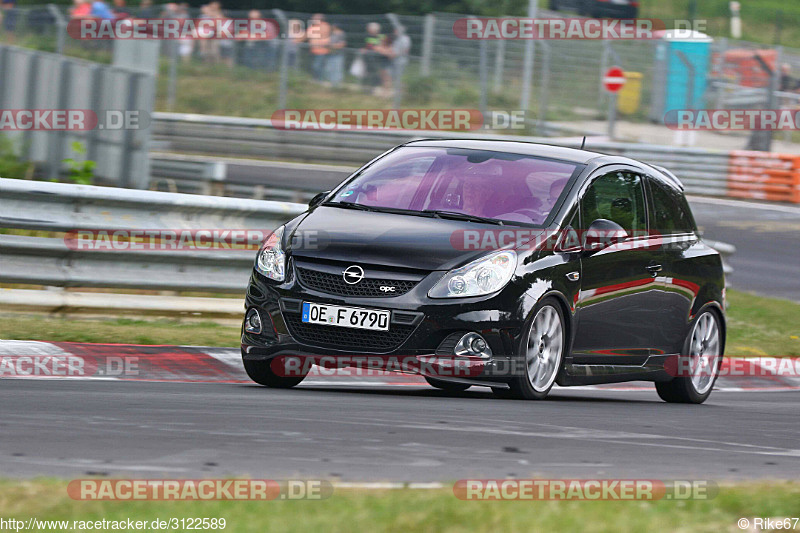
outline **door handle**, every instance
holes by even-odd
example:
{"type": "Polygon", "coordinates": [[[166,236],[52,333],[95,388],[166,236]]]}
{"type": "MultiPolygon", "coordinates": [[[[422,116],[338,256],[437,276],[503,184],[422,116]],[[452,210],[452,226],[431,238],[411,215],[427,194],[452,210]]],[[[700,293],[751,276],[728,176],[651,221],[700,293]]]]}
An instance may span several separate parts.
{"type": "Polygon", "coordinates": [[[646,269],[651,275],[656,276],[658,272],[661,272],[663,268],[661,264],[651,264],[646,267],[646,269]]]}

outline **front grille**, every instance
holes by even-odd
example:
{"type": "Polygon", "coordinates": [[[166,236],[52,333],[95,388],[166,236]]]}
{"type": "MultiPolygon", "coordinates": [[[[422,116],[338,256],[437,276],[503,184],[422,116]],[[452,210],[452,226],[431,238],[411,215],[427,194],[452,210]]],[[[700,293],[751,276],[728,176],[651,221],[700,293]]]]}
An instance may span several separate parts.
{"type": "Polygon", "coordinates": [[[391,324],[389,331],[373,331],[342,327],[303,323],[300,315],[289,313],[284,313],[284,320],[291,335],[298,341],[309,344],[325,346],[338,349],[353,349],[361,351],[391,351],[399,347],[408,338],[416,326],[391,324]]]}
{"type": "Polygon", "coordinates": [[[356,284],[349,284],[344,281],[342,274],[336,274],[297,267],[298,278],[301,284],[311,289],[334,295],[360,297],[392,297],[404,294],[411,290],[419,281],[365,278],[356,284]],[[394,291],[381,290],[381,287],[394,287],[394,291]]]}

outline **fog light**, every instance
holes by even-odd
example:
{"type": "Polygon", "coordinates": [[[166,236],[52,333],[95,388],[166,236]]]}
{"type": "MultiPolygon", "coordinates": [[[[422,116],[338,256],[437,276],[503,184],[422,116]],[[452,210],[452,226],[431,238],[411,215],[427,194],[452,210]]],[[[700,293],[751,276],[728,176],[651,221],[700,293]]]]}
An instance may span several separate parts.
{"type": "Polygon", "coordinates": [[[245,331],[255,334],[260,334],[262,331],[262,322],[259,314],[257,310],[252,308],[246,313],[245,324],[245,331]]]}
{"type": "Polygon", "coordinates": [[[473,350],[477,353],[483,353],[487,349],[487,345],[484,339],[479,336],[472,341],[471,346],[473,350]]]}
{"type": "Polygon", "coordinates": [[[492,352],[485,339],[477,333],[471,332],[462,336],[454,348],[454,355],[479,357],[487,359],[492,356],[492,352]]]}

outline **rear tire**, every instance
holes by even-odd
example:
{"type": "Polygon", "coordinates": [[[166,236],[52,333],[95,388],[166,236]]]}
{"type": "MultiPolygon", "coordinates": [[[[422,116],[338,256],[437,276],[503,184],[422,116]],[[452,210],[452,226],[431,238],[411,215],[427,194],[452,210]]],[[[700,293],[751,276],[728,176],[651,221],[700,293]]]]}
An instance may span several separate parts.
{"type": "Polygon", "coordinates": [[[524,375],[515,377],[509,381],[509,397],[521,399],[536,400],[544,399],[550,392],[557,376],[561,371],[567,344],[565,322],[563,312],[559,303],[555,298],[545,298],[536,306],[527,334],[522,340],[519,358],[523,362],[524,375]]]}
{"type": "Polygon", "coordinates": [[[279,376],[271,369],[271,361],[251,360],[243,359],[244,368],[251,380],[258,384],[272,388],[286,389],[294,387],[303,381],[306,376],[290,377],[279,376]]]}
{"type": "Polygon", "coordinates": [[[681,369],[678,373],[683,374],[683,369],[690,371],[691,375],[685,376],[681,375],[666,382],[656,382],[656,391],[661,399],[669,403],[684,403],[701,404],[709,397],[720,371],[724,348],[724,342],[719,314],[712,310],[706,310],[697,316],[684,344],[683,352],[679,357],[677,368],[681,369]]]}
{"type": "Polygon", "coordinates": [[[433,378],[424,375],[426,381],[432,386],[438,389],[450,392],[462,392],[470,388],[472,386],[469,384],[450,382],[433,378]]]}

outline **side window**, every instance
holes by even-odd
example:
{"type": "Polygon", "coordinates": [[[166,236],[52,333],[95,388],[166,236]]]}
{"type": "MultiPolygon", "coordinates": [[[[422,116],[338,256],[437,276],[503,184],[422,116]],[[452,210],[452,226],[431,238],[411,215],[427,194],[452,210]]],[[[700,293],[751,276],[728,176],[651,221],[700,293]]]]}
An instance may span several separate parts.
{"type": "Polygon", "coordinates": [[[695,225],[685,198],[681,194],[662,185],[655,180],[649,179],[649,185],[650,195],[652,200],[651,207],[651,227],[654,232],[665,234],[685,233],[695,231],[695,225]]]}
{"type": "Polygon", "coordinates": [[[646,215],[647,211],[645,206],[643,181],[641,176],[635,173],[626,171],[615,171],[598,177],[585,192],[580,205],[583,223],[587,227],[596,219],[608,219],[618,224],[630,234],[647,230],[646,215]]]}

